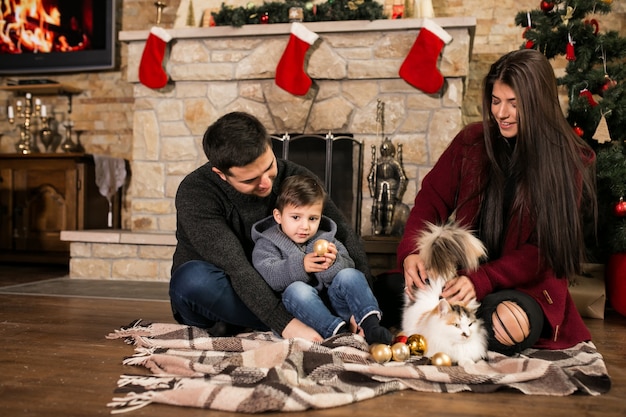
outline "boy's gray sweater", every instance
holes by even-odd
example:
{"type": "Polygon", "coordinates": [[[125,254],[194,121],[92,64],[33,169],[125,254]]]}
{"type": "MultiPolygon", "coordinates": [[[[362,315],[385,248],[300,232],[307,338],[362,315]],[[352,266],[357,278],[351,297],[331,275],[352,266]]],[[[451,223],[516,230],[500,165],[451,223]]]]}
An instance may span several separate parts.
{"type": "Polygon", "coordinates": [[[353,268],[354,264],[343,244],[335,239],[337,227],[335,222],[326,216],[322,216],[317,233],[304,245],[297,244],[288,237],[281,229],[272,216],[268,217],[254,225],[252,231],[252,238],[255,243],[252,259],[254,267],[275,291],[281,292],[294,281],[302,281],[320,290],[324,287],[328,287],[337,273],[346,268],[353,268]],[[317,239],[324,239],[336,245],[338,253],[335,262],[327,270],[312,274],[307,273],[304,268],[304,255],[314,252],[313,246],[317,239]]]}

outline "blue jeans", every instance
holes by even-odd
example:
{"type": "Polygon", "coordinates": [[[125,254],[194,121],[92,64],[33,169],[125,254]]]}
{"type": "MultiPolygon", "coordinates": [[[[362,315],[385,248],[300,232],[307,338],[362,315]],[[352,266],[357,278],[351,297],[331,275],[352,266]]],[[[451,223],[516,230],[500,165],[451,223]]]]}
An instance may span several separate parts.
{"type": "Polygon", "coordinates": [[[226,323],[245,328],[267,331],[269,328],[258,319],[241,300],[235,292],[227,275],[220,269],[212,264],[202,261],[189,261],[177,268],[172,274],[169,293],[171,305],[174,317],[179,323],[208,329],[218,322],[226,323]]]}
{"type": "Polygon", "coordinates": [[[286,309],[298,319],[316,330],[322,337],[327,338],[333,335],[344,324],[349,323],[350,317],[353,315],[358,325],[371,314],[376,314],[380,320],[381,314],[377,301],[372,292],[363,273],[355,268],[347,268],[342,270],[336,275],[328,288],[320,292],[310,285],[299,281],[290,284],[283,293],[282,299],[286,309]]]}

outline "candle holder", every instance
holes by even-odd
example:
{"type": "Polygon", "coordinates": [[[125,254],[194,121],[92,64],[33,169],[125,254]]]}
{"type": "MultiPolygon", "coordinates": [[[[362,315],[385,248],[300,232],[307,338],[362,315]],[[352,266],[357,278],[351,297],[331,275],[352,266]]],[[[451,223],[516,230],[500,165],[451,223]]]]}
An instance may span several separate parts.
{"type": "Polygon", "coordinates": [[[65,128],[66,128],[64,141],[60,145],[62,150],[67,153],[71,152],[75,152],[76,148],[76,144],[72,141],[71,135],[72,137],[73,122],[70,120],[64,123],[65,128]]]}
{"type": "Polygon", "coordinates": [[[8,119],[10,124],[14,124],[18,118],[24,120],[19,126],[19,139],[15,146],[18,153],[25,154],[37,153],[39,150],[37,143],[37,136],[32,134],[32,126],[35,119],[41,119],[46,116],[46,107],[41,105],[40,99],[33,99],[32,93],[26,93],[24,102],[18,99],[16,102],[15,111],[11,104],[8,108],[8,119]]]}
{"type": "Polygon", "coordinates": [[[75,129],[74,131],[76,136],[76,140],[74,150],[74,152],[83,153],[85,152],[85,149],[81,142],[80,138],[83,132],[84,134],[85,130],[79,130],[75,129]]]}
{"type": "Polygon", "coordinates": [[[51,147],[54,140],[54,133],[50,127],[51,118],[47,117],[42,117],[42,127],[39,132],[39,137],[40,141],[43,145],[46,153],[50,152],[51,147]]]}

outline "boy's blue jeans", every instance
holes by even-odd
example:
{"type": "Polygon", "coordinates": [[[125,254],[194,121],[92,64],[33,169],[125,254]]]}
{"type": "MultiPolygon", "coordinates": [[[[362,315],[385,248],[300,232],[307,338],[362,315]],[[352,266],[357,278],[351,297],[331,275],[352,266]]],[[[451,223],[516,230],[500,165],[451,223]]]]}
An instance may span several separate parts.
{"type": "Polygon", "coordinates": [[[381,314],[377,301],[373,294],[363,273],[355,268],[347,268],[340,271],[334,278],[330,286],[322,291],[322,294],[315,288],[308,284],[298,281],[291,284],[284,290],[282,299],[286,309],[298,319],[316,330],[322,337],[327,338],[333,335],[345,323],[349,323],[350,317],[354,316],[357,324],[361,323],[365,318],[372,314],[376,314],[380,320],[381,314]]]}

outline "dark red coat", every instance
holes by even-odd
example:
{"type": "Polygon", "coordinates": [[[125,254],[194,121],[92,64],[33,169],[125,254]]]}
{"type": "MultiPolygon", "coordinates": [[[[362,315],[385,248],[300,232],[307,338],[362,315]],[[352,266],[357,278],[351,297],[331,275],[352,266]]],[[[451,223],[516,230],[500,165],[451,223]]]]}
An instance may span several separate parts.
{"type": "MultiPolygon", "coordinates": [[[[466,274],[474,284],[478,301],[482,300],[487,294],[503,289],[515,289],[530,295],[539,303],[547,320],[546,326],[550,327],[549,337],[539,339],[536,348],[560,349],[570,347],[582,341],[590,340],[591,336],[575,306],[568,290],[568,280],[556,278],[551,269],[543,267],[538,247],[532,239],[534,232],[534,224],[528,216],[517,215],[511,218],[501,257],[484,263],[475,273],[466,274]]],[[[410,253],[416,253],[415,241],[425,222],[442,224],[456,208],[456,218],[463,224],[475,229],[479,212],[480,200],[477,191],[482,175],[481,168],[486,157],[481,123],[469,125],[457,135],[429,173],[424,177],[406,225],[404,234],[397,251],[399,267],[410,253]]]]}

